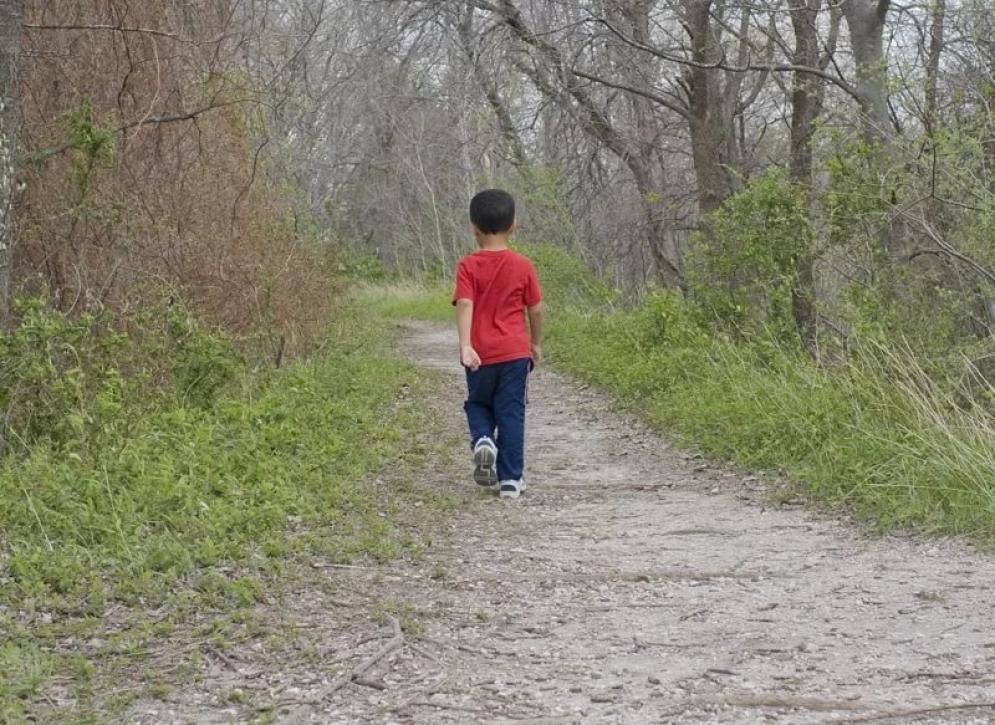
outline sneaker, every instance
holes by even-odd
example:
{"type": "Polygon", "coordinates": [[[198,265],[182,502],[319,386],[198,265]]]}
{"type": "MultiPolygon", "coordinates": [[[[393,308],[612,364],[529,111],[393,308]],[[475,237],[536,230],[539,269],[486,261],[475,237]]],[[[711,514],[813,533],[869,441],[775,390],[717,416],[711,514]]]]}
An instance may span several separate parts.
{"type": "Polygon", "coordinates": [[[526,484],[524,480],[521,479],[517,480],[508,480],[500,482],[499,495],[502,498],[518,498],[522,492],[527,488],[526,484]]]}
{"type": "Polygon", "coordinates": [[[490,438],[485,436],[479,439],[475,445],[473,453],[474,469],[473,478],[478,485],[485,486],[493,486],[498,482],[496,469],[497,449],[494,443],[490,438]]]}

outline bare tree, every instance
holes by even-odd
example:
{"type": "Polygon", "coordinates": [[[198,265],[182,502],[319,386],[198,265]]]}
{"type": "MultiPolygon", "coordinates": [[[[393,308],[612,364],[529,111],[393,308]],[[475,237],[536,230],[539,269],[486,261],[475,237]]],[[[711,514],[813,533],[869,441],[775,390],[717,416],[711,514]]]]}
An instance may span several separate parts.
{"type": "Polygon", "coordinates": [[[691,44],[691,61],[686,67],[686,84],[688,99],[691,144],[698,184],[700,209],[703,216],[717,209],[733,192],[735,183],[731,173],[735,140],[733,133],[731,112],[734,102],[731,95],[738,95],[738,86],[723,87],[723,72],[717,68],[725,53],[721,43],[721,31],[713,21],[713,0],[688,0],[686,9],[687,17],[687,29],[691,44]]]}
{"type": "Polygon", "coordinates": [[[457,32],[461,49],[465,53],[474,77],[493,112],[513,165],[520,168],[528,164],[528,153],[500,91],[497,80],[485,69],[481,46],[481,37],[476,33],[475,22],[475,8],[471,4],[463,12],[463,17],[456,20],[457,32]]]}
{"type": "MultiPolygon", "coordinates": [[[[825,95],[825,79],[802,68],[826,68],[835,50],[841,16],[837,9],[832,12],[829,37],[823,51],[818,32],[818,21],[823,4],[822,0],[792,0],[789,10],[794,36],[794,48],[792,61],[799,69],[794,72],[791,101],[790,156],[789,164],[790,176],[794,182],[807,190],[811,188],[813,177],[813,137],[816,121],[822,113],[825,95]]],[[[795,277],[792,289],[792,305],[794,320],[803,344],[810,353],[816,354],[817,332],[817,320],[814,260],[814,250],[809,250],[795,259],[795,277]]]]}
{"type": "Polygon", "coordinates": [[[474,0],[477,5],[490,11],[499,22],[509,29],[516,39],[537,53],[533,63],[520,66],[541,93],[554,102],[567,103],[585,132],[603,144],[630,169],[643,202],[648,224],[649,245],[659,276],[669,287],[683,287],[683,277],[679,256],[662,218],[652,203],[660,191],[655,185],[651,159],[639,153],[638,149],[599,106],[559,48],[534,31],[528,24],[524,15],[512,0],[502,0],[495,4],[481,0],[474,0]]]}

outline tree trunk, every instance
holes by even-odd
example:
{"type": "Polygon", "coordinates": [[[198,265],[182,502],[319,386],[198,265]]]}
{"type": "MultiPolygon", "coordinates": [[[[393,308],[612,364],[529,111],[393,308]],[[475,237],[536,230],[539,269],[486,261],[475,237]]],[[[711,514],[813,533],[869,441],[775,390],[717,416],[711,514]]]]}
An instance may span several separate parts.
{"type": "MultiPolygon", "coordinates": [[[[926,83],[923,121],[926,133],[935,152],[935,135],[938,125],[938,103],[937,98],[939,69],[944,40],[944,28],[946,5],[946,0],[933,0],[931,14],[930,37],[926,67],[926,83]]],[[[927,222],[931,225],[936,225],[940,212],[936,196],[936,189],[932,188],[925,210],[927,222]]]]}
{"type": "Polygon", "coordinates": [[[851,44],[857,68],[857,91],[860,101],[864,137],[868,144],[875,146],[882,144],[892,135],[888,103],[887,68],[883,42],[883,34],[886,18],[890,5],[890,0],[844,0],[843,9],[851,39],[851,44]]]}
{"type": "MultiPolygon", "coordinates": [[[[862,133],[872,164],[882,169],[894,161],[886,153],[888,144],[893,135],[888,103],[887,60],[884,52],[883,31],[891,0],[844,0],[843,9],[849,31],[856,64],[857,94],[861,111],[862,133]]],[[[899,218],[893,218],[880,225],[878,236],[882,251],[891,259],[907,258],[910,252],[909,246],[913,237],[905,227],[905,222],[899,218]]],[[[894,188],[882,192],[887,195],[886,202],[895,205],[897,201],[894,188]]]]}
{"type": "Polygon", "coordinates": [[[925,116],[924,122],[927,134],[934,135],[937,119],[937,93],[939,69],[944,40],[944,29],[946,6],[946,0],[933,0],[930,31],[930,41],[926,65],[925,116]]]}
{"type": "MultiPolygon", "coordinates": [[[[628,93],[628,97],[635,130],[636,153],[625,160],[635,178],[648,228],[650,252],[657,267],[676,267],[677,277],[674,282],[679,288],[683,286],[682,252],[670,234],[660,191],[665,185],[664,173],[665,167],[661,152],[661,130],[653,102],[635,93],[628,93]]],[[[648,45],[652,43],[650,12],[653,2],[649,0],[629,0],[618,7],[632,38],[641,44],[648,45]]],[[[618,66],[629,69],[626,81],[631,86],[651,91],[646,77],[656,74],[658,68],[638,67],[630,59],[618,58],[618,66]]]]}
{"type": "Polygon", "coordinates": [[[705,66],[721,61],[722,52],[712,27],[711,8],[712,0],[690,0],[687,7],[688,17],[687,29],[690,36],[693,64],[687,70],[692,156],[698,184],[698,197],[700,212],[703,217],[716,209],[731,195],[733,188],[724,153],[728,146],[727,135],[733,133],[733,129],[724,123],[723,102],[718,75],[721,71],[705,66]]]}
{"type": "MultiPolygon", "coordinates": [[[[982,145],[986,159],[988,172],[987,186],[990,193],[995,194],[995,84],[990,84],[985,95],[984,112],[987,118],[987,130],[982,141],[982,145]]],[[[991,49],[991,55],[989,59],[990,75],[995,80],[995,43],[991,49]]]]}
{"type": "Polygon", "coordinates": [[[9,304],[13,247],[15,242],[13,208],[14,195],[16,191],[15,166],[17,151],[17,68],[20,49],[23,2],[19,0],[0,0],[0,327],[5,328],[9,325],[9,304]]]}
{"type": "MultiPolygon", "coordinates": [[[[798,72],[793,75],[790,163],[791,180],[806,189],[811,189],[813,172],[812,138],[815,120],[821,115],[824,92],[824,80],[810,73],[798,72]]],[[[817,353],[817,317],[813,250],[808,250],[795,260],[792,300],[793,315],[797,331],[806,350],[815,357],[817,353]]],[[[819,40],[816,24],[823,0],[800,0],[789,9],[795,40],[793,64],[815,69],[820,64],[819,40]]]]}

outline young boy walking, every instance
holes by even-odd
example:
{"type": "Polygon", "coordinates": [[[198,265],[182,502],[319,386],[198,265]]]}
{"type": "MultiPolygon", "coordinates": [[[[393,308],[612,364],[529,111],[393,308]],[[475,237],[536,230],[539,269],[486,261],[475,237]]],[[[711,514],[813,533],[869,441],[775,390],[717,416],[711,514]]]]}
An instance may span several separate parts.
{"type": "Polygon", "coordinates": [[[483,486],[497,486],[500,497],[517,498],[526,486],[523,475],[527,378],[532,368],[541,363],[542,293],[534,267],[529,259],[509,249],[508,243],[515,230],[515,202],[509,193],[499,190],[486,190],[476,195],[470,203],[470,220],[479,250],[458,262],[453,303],[456,307],[461,363],[466,371],[468,394],[464,406],[469,426],[474,465],[474,481],[483,486]]]}

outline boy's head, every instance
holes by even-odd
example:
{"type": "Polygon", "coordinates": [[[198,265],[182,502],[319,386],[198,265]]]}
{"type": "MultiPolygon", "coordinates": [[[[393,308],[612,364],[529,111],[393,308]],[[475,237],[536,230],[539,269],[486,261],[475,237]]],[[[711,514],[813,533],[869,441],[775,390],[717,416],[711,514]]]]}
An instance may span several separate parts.
{"type": "Polygon", "coordinates": [[[483,235],[511,234],[514,230],[516,210],[514,198],[508,193],[502,190],[490,189],[481,192],[474,196],[470,204],[470,220],[476,232],[483,235]]]}

